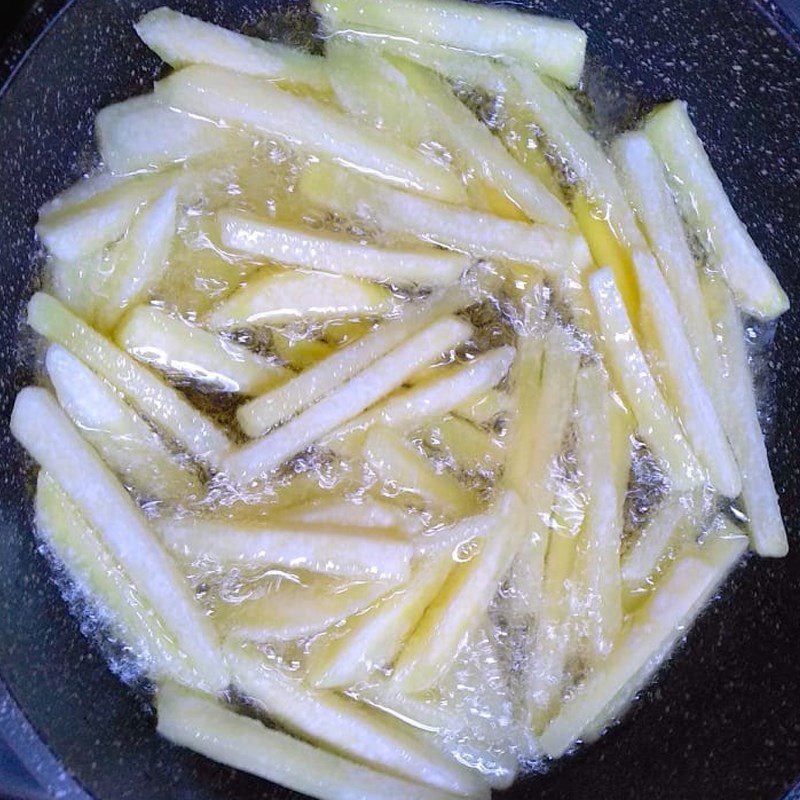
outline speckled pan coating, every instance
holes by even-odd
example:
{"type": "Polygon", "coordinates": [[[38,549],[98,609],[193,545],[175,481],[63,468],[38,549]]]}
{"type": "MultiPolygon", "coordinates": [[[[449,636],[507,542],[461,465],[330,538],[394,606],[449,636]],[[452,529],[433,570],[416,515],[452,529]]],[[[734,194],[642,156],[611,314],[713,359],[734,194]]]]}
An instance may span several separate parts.
{"type": "MultiPolygon", "coordinates": [[[[626,720],[596,745],[515,787],[507,796],[516,800],[691,800],[695,798],[778,799],[800,774],[800,541],[795,513],[800,507],[800,453],[797,414],[800,391],[800,278],[798,272],[800,213],[800,47],[770,5],[740,0],[605,0],[519,3],[575,20],[590,32],[591,63],[612,68],[600,84],[622,82],[648,104],[677,95],[686,98],[712,158],[734,202],[796,305],[780,322],[772,363],[778,376],[773,411],[772,457],[793,552],[783,561],[748,561],[722,593],[725,598],[706,612],[655,686],[647,690],[626,720]]],[[[0,477],[0,672],[11,697],[0,688],[0,723],[30,766],[64,799],[87,796],[54,765],[60,762],[90,794],[103,800],[204,800],[214,798],[287,798],[293,795],[171,747],[154,736],[152,719],[138,698],[115,679],[67,611],[30,534],[31,512],[20,450],[9,440],[7,421],[14,393],[29,377],[16,341],[20,311],[33,286],[36,251],[32,234],[35,208],[92,163],[87,143],[94,110],[148,86],[159,66],[132,34],[131,22],[158,2],[135,0],[75,0],[39,43],[0,98],[0,266],[0,339],[3,343],[0,391],[4,468],[0,477]],[[41,746],[18,716],[18,703],[57,759],[41,746]]],[[[257,19],[258,3],[178,0],[175,7],[236,27],[257,19]]],[[[49,2],[29,24],[29,35],[56,11],[59,2],[49,2]]]]}

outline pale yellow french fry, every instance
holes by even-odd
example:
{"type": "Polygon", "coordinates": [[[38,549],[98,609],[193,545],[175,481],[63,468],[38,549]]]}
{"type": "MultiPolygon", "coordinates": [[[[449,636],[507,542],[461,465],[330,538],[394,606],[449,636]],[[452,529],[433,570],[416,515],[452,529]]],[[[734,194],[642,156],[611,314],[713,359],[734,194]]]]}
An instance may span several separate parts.
{"type": "Polygon", "coordinates": [[[171,375],[185,377],[216,390],[252,395],[262,391],[290,376],[291,372],[244,347],[168,313],[159,306],[138,306],[123,319],[114,332],[114,341],[136,359],[171,375]]]}
{"type": "Polygon", "coordinates": [[[54,298],[40,291],[29,301],[27,322],[36,332],[72,353],[124,395],[138,411],[172,437],[192,455],[214,466],[219,464],[230,443],[225,433],[184,399],[179,393],[78,318],[54,298]]]}
{"type": "Polygon", "coordinates": [[[703,480],[702,472],[673,413],[666,403],[641,350],[610,268],[603,268],[589,278],[589,287],[593,299],[604,351],[608,366],[636,420],[639,433],[665,468],[676,489],[691,489],[703,480]]]}
{"type": "Polygon", "coordinates": [[[419,495],[432,509],[451,517],[466,516],[475,509],[477,502],[475,495],[462,485],[452,473],[437,472],[429,460],[414,450],[396,433],[385,427],[375,426],[368,432],[363,451],[364,459],[384,482],[397,491],[419,495]]]}
{"type": "Polygon", "coordinates": [[[511,407],[511,395],[499,389],[491,389],[487,392],[475,396],[453,408],[453,412],[477,425],[490,425],[498,419],[507,416],[511,407]]]}
{"type": "Polygon", "coordinates": [[[445,317],[410,338],[387,355],[375,361],[341,387],[281,427],[254,441],[235,450],[225,459],[224,470],[237,485],[247,484],[279,466],[285,461],[346,423],[400,385],[418,369],[464,341],[471,333],[471,326],[457,319],[445,317]]]}
{"type": "Polygon", "coordinates": [[[126,485],[131,486],[148,498],[178,503],[202,497],[203,487],[197,475],[188,465],[178,463],[160,438],[114,389],[76,357],[57,345],[51,345],[47,352],[45,365],[60,404],[85,438],[126,485]]]}
{"type": "Polygon", "coordinates": [[[552,274],[559,275],[571,265],[586,266],[590,258],[585,242],[580,234],[543,225],[512,220],[431,198],[417,196],[334,165],[318,163],[307,166],[299,181],[298,190],[313,203],[346,216],[354,214],[366,217],[384,231],[417,239],[480,257],[496,258],[538,266],[552,274]]]}
{"type": "Polygon", "coordinates": [[[645,126],[645,133],[665,165],[683,215],[707,251],[711,262],[720,269],[740,305],[746,312],[762,318],[774,318],[788,309],[790,301],[733,208],[693,126],[684,102],[677,100],[658,107],[649,117],[645,126]]]}
{"type": "Polygon", "coordinates": [[[314,9],[322,15],[327,32],[364,28],[404,40],[428,42],[492,56],[508,56],[518,58],[527,64],[569,85],[575,85],[581,77],[586,45],[586,34],[572,22],[541,16],[523,14],[507,8],[472,6],[447,0],[378,0],[372,3],[361,0],[315,0],[314,9]]]}
{"type": "Polygon", "coordinates": [[[212,66],[196,65],[187,67],[156,84],[155,93],[158,100],[169,106],[197,116],[281,138],[299,151],[333,159],[354,169],[364,171],[375,177],[405,188],[447,201],[459,202],[464,198],[464,189],[452,172],[409,148],[391,144],[375,130],[359,124],[334,108],[309,97],[300,97],[253,77],[212,66]]]}
{"type": "Polygon", "coordinates": [[[105,248],[72,261],[64,261],[53,257],[49,263],[51,277],[52,293],[75,314],[88,323],[93,325],[98,299],[98,291],[101,287],[103,275],[106,269],[109,255],[105,248]]]}
{"type": "Polygon", "coordinates": [[[383,800],[387,798],[402,798],[406,800],[452,800],[453,794],[387,775],[305,743],[278,731],[268,729],[257,720],[239,715],[225,708],[214,699],[184,691],[172,684],[162,684],[157,692],[158,732],[175,744],[189,748],[211,759],[320,800],[383,800]]]}
{"type": "Polygon", "coordinates": [[[713,281],[706,279],[703,283],[703,293],[718,341],[723,362],[722,389],[723,405],[722,409],[730,439],[742,476],[742,494],[749,521],[748,527],[753,547],[760,555],[778,557],[786,556],[788,545],[778,499],[771,473],[765,443],[758,419],[756,399],[746,349],[744,327],[729,292],[719,280],[713,281]]]}
{"type": "Polygon", "coordinates": [[[678,559],[645,605],[636,612],[611,655],[605,660],[597,664],[585,683],[564,706],[559,714],[541,734],[540,743],[545,753],[555,759],[580,740],[594,737],[626,707],[663,661],[700,611],[705,602],[725,578],[746,548],[746,539],[732,525],[703,545],[678,559]]]}
{"type": "Polygon", "coordinates": [[[327,522],[331,524],[346,526],[350,525],[362,528],[395,528],[406,529],[407,521],[403,512],[396,506],[384,501],[366,496],[355,501],[338,497],[317,500],[309,503],[301,503],[278,512],[280,520],[289,520],[300,523],[311,524],[327,522]]]}
{"type": "Polygon", "coordinates": [[[219,692],[227,686],[227,677],[214,630],[173,561],[165,551],[137,505],[60,408],[52,395],[44,389],[28,387],[18,394],[11,417],[11,433],[66,492],[80,513],[114,555],[119,563],[197,669],[198,683],[219,692]]]}
{"type": "Polygon", "coordinates": [[[147,46],[172,67],[180,68],[189,64],[210,64],[253,76],[303,84],[319,90],[325,90],[329,85],[323,59],[286,45],[240,34],[162,6],[146,14],[134,26],[137,33],[147,46]]]}
{"type": "Polygon", "coordinates": [[[465,256],[432,248],[400,249],[389,249],[373,246],[339,234],[325,233],[289,226],[241,212],[223,211],[218,215],[222,245],[235,252],[241,252],[280,263],[337,274],[400,285],[440,286],[455,283],[469,264],[469,259],[465,256]]]}
{"type": "Polygon", "coordinates": [[[406,309],[400,319],[388,322],[341,350],[332,354],[282,386],[251,401],[237,410],[237,419],[244,432],[251,437],[261,435],[271,428],[309,407],[420,330],[439,316],[454,312],[470,302],[468,294],[459,288],[453,288],[406,309]]]}
{"type": "Polygon", "coordinates": [[[291,731],[336,752],[384,772],[461,796],[489,798],[488,786],[477,775],[431,748],[416,735],[413,728],[354,700],[331,691],[305,687],[299,677],[268,663],[260,652],[249,647],[234,646],[226,649],[226,660],[231,672],[233,683],[272,718],[291,731]]]}
{"type": "Polygon", "coordinates": [[[447,452],[459,468],[468,470],[481,469],[494,469],[503,461],[504,451],[502,444],[487,431],[460,417],[449,415],[431,425],[426,431],[427,440],[447,452]]]}

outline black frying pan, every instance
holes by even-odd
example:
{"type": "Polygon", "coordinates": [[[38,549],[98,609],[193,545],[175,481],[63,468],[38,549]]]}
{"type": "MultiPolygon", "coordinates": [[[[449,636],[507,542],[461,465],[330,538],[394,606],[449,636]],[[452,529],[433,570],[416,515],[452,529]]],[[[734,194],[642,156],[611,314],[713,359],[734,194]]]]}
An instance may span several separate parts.
{"type": "MultiPolygon", "coordinates": [[[[609,85],[625,84],[646,105],[678,95],[687,100],[710,155],[737,208],[796,305],[780,322],[772,358],[776,400],[769,410],[772,425],[771,454],[792,548],[787,560],[747,560],[721,592],[721,600],[706,610],[678,652],[622,723],[598,743],[508,791],[508,797],[571,800],[728,798],[778,800],[800,776],[800,534],[794,513],[800,508],[800,425],[796,419],[800,392],[800,275],[800,37],[769,2],[738,0],[533,0],[519,4],[574,19],[590,33],[590,75],[609,85]]],[[[91,120],[96,109],[149,87],[159,63],[137,40],[130,24],[158,0],[46,0],[24,24],[0,73],[11,77],[0,94],[0,330],[4,365],[0,379],[1,456],[5,465],[0,480],[0,730],[55,797],[112,800],[219,800],[225,798],[285,798],[297,796],[174,747],[154,736],[154,720],[140,696],[120,683],[108,670],[97,646],[82,636],[31,536],[30,488],[21,451],[9,438],[7,421],[15,392],[30,379],[28,350],[17,345],[21,310],[35,283],[34,210],[91,165],[91,120]]],[[[172,0],[172,6],[239,29],[274,0],[172,0]]]]}

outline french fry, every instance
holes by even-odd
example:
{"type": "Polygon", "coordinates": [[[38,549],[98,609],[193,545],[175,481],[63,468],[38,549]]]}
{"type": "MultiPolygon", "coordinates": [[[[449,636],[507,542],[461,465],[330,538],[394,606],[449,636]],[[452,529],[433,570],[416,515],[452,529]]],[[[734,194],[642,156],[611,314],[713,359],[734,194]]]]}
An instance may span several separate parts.
{"type": "Polygon", "coordinates": [[[39,292],[29,301],[27,322],[36,332],[72,353],[124,395],[129,402],[145,417],[157,425],[194,456],[214,466],[219,465],[222,455],[231,447],[226,434],[212,422],[195,409],[172,388],[74,315],[59,302],[45,293],[39,292]]]}
{"type": "Polygon", "coordinates": [[[184,502],[188,499],[202,497],[203,486],[195,473],[173,457],[161,439],[133,409],[128,406],[119,394],[75,356],[57,345],[53,345],[48,349],[45,361],[47,371],[61,406],[86,439],[124,483],[133,487],[148,498],[156,498],[170,502],[184,502]]]}
{"type": "Polygon", "coordinates": [[[449,415],[429,426],[425,431],[427,441],[445,450],[460,469],[493,469],[503,462],[504,448],[489,432],[460,417],[449,415]]]}
{"type": "Polygon", "coordinates": [[[94,529],[161,620],[197,670],[198,682],[216,692],[227,686],[227,676],[214,631],[170,557],[162,548],[144,516],[126,491],[59,407],[54,397],[44,389],[29,387],[18,393],[11,419],[11,433],[63,489],[89,525],[94,529]]]}
{"type": "Polygon", "coordinates": [[[413,526],[409,529],[407,516],[396,506],[384,501],[369,497],[363,497],[356,502],[337,497],[291,506],[280,512],[280,519],[306,524],[326,523],[345,526],[350,525],[362,528],[397,528],[413,532],[413,526]]]}
{"type": "Polygon", "coordinates": [[[706,249],[713,264],[721,270],[739,305],[748,313],[766,319],[774,318],[788,309],[789,300],[733,208],[693,126],[685,102],[674,101],[657,108],[649,117],[644,129],[648,138],[665,165],[682,213],[706,249]]]}
{"type": "Polygon", "coordinates": [[[329,87],[324,59],[282,44],[244,35],[203,21],[162,6],[144,15],[134,27],[138,35],[150,49],[176,70],[190,64],[209,64],[253,76],[303,84],[318,90],[325,90],[329,87]]]}
{"type": "Polygon", "coordinates": [[[423,41],[488,55],[515,57],[568,85],[574,85],[579,81],[583,68],[587,35],[574,23],[542,16],[528,15],[505,8],[471,6],[446,0],[386,0],[376,2],[315,0],[313,7],[322,17],[328,32],[363,28],[383,33],[402,40],[423,41]]]}
{"type": "Polygon", "coordinates": [[[590,277],[589,286],[594,303],[604,351],[609,369],[636,419],[638,431],[664,466],[676,489],[690,489],[702,480],[702,472],[673,413],[664,399],[638,343],[610,268],[603,268],[590,277]]]}
{"type": "Polygon", "coordinates": [[[583,238],[578,234],[543,225],[516,221],[434,199],[410,194],[333,165],[318,163],[307,166],[301,176],[298,186],[300,193],[313,203],[347,216],[354,214],[366,216],[385,232],[414,237],[420,240],[480,257],[495,258],[538,266],[557,276],[573,263],[583,268],[589,261],[589,253],[583,238]]]}
{"type": "Polygon", "coordinates": [[[293,732],[343,755],[387,773],[461,796],[490,798],[488,788],[479,776],[427,746],[415,733],[413,728],[356,701],[327,690],[307,688],[298,677],[266,662],[262,654],[250,648],[233,647],[226,650],[226,658],[235,685],[271,717],[293,732]]]}
{"type": "Polygon", "coordinates": [[[498,389],[491,389],[487,392],[473,397],[453,408],[454,413],[463,418],[470,421],[476,425],[489,425],[499,418],[507,416],[511,409],[511,397],[508,393],[498,389]]]}
{"type": "Polygon", "coordinates": [[[723,362],[722,384],[723,412],[730,439],[742,476],[742,490],[745,509],[749,519],[748,528],[754,550],[764,556],[783,557],[789,550],[777,495],[770,470],[766,447],[758,419],[756,399],[745,346],[745,333],[741,319],[725,286],[719,281],[706,279],[701,286],[718,341],[723,362]]]}
{"type": "Polygon", "coordinates": [[[138,306],[124,318],[113,334],[118,345],[139,361],[173,375],[184,376],[219,391],[235,392],[246,395],[258,394],[292,374],[287,370],[254,353],[245,347],[169,314],[159,306],[138,306]]]}
{"type": "Polygon", "coordinates": [[[464,189],[452,173],[408,148],[388,143],[377,131],[361,125],[333,108],[309,97],[300,97],[255,78],[211,66],[196,65],[187,67],[156,84],[155,93],[157,99],[169,106],[212,121],[220,121],[284,140],[302,152],[328,158],[402,187],[448,201],[460,201],[464,195],[464,189]]]}
{"type": "Polygon", "coordinates": [[[385,356],[375,361],[337,390],[281,427],[254,441],[235,450],[225,459],[224,470],[237,485],[246,484],[269,472],[350,420],[401,384],[418,369],[464,341],[470,335],[471,327],[457,319],[445,317],[412,337],[385,356]]]}
{"type": "Polygon", "coordinates": [[[108,254],[104,248],[96,252],[71,261],[65,261],[55,258],[50,261],[53,294],[75,314],[88,323],[93,325],[98,299],[98,291],[101,287],[103,271],[105,271],[108,254]]]}
{"type": "Polygon", "coordinates": [[[469,260],[463,256],[430,248],[426,249],[398,250],[375,247],[340,235],[316,232],[288,226],[240,212],[225,211],[218,214],[222,245],[230,249],[280,263],[342,275],[402,285],[440,286],[455,283],[469,264],[469,260]]]}

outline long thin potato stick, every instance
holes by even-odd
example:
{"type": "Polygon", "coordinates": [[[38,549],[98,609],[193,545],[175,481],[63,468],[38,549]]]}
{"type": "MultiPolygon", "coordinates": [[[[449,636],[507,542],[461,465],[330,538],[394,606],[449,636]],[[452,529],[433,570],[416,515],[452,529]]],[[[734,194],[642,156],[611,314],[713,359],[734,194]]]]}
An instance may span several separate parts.
{"type": "Polygon", "coordinates": [[[344,526],[349,525],[366,528],[398,528],[407,530],[409,526],[407,515],[397,506],[381,500],[366,497],[357,502],[341,498],[334,498],[296,505],[279,512],[280,519],[304,523],[327,523],[344,526]]]}
{"type": "Polygon", "coordinates": [[[140,38],[161,58],[176,69],[191,64],[210,64],[257,77],[283,80],[307,85],[321,91],[329,86],[324,60],[293,47],[244,35],[180,13],[167,7],[161,7],[144,15],[134,27],[140,38]]]}
{"type": "Polygon", "coordinates": [[[498,419],[507,416],[510,410],[511,402],[511,395],[499,389],[492,389],[485,393],[475,395],[464,402],[454,406],[453,412],[459,416],[479,426],[490,425],[498,419]]]}
{"type": "Polygon", "coordinates": [[[56,258],[51,258],[50,267],[52,282],[52,293],[75,314],[90,324],[93,324],[98,298],[96,290],[102,282],[100,278],[109,254],[104,248],[96,252],[72,261],[66,261],[56,258]]]}
{"type": "Polygon", "coordinates": [[[298,186],[299,191],[312,202],[346,216],[356,214],[365,216],[385,231],[415,238],[476,256],[501,259],[538,266],[555,274],[560,274],[573,263],[583,267],[589,262],[588,250],[581,234],[541,225],[512,220],[434,199],[415,195],[330,164],[317,163],[308,166],[301,176],[298,186]]]}
{"type": "Polygon", "coordinates": [[[721,282],[704,280],[703,292],[719,343],[723,364],[722,396],[724,400],[723,413],[727,421],[726,428],[731,434],[731,443],[741,472],[744,506],[749,519],[749,530],[753,548],[762,556],[784,557],[789,549],[777,495],[769,466],[768,456],[757,413],[757,403],[746,351],[744,326],[729,293],[721,282]]]}
{"type": "Polygon", "coordinates": [[[186,401],[175,390],[83,322],[56,300],[45,293],[39,292],[33,296],[28,307],[28,324],[38,333],[72,353],[118,390],[147,418],[159,426],[190,453],[214,466],[219,464],[222,456],[231,446],[225,433],[186,401]]]}
{"type": "Polygon", "coordinates": [[[472,6],[447,0],[379,0],[373,3],[362,0],[315,0],[314,7],[323,17],[328,32],[362,28],[385,33],[406,40],[428,42],[494,56],[512,56],[569,85],[574,85],[579,81],[583,68],[587,35],[573,22],[520,13],[508,8],[472,6]]]}
{"type": "Polygon", "coordinates": [[[471,332],[471,326],[452,318],[445,318],[420,332],[349,380],[346,384],[278,429],[234,451],[225,459],[224,470],[233,481],[239,485],[246,484],[271,471],[293,456],[355,417],[371,405],[400,385],[418,369],[465,340],[471,332]]]}
{"type": "Polygon", "coordinates": [[[51,394],[44,389],[28,387],[17,396],[11,420],[11,432],[31,455],[64,489],[88,524],[92,526],[118,560],[120,564],[198,670],[198,681],[214,691],[225,689],[227,677],[213,629],[172,560],[162,548],[139,508],[89,444],[85,442],[51,394]]]}
{"type": "Polygon", "coordinates": [[[293,732],[343,755],[385,772],[462,796],[489,798],[488,786],[477,775],[431,748],[416,735],[413,728],[358,702],[330,691],[306,688],[298,677],[267,662],[261,653],[250,648],[235,647],[226,649],[226,657],[234,684],[271,717],[293,732]]]}
{"type": "Polygon", "coordinates": [[[486,430],[461,417],[448,415],[430,426],[425,433],[428,441],[447,452],[460,469],[472,470],[485,468],[492,469],[502,463],[505,451],[503,445],[486,430]]]}
{"type": "Polygon", "coordinates": [[[439,286],[455,283],[470,262],[464,256],[431,248],[398,250],[381,248],[359,242],[350,237],[287,226],[268,219],[234,211],[222,211],[218,216],[221,232],[221,244],[227,248],[281,263],[338,274],[403,285],[439,286]]]}
{"type": "Polygon", "coordinates": [[[663,462],[676,489],[690,489],[702,480],[702,472],[673,413],[666,403],[641,350],[610,268],[603,268],[589,278],[590,290],[594,303],[608,366],[636,419],[639,432],[658,458],[663,462]]]}
{"type": "Polygon", "coordinates": [[[51,345],[44,362],[60,404],[88,442],[95,448],[106,463],[125,483],[142,492],[145,497],[177,502],[202,496],[203,487],[196,474],[186,465],[181,465],[171,454],[160,438],[114,389],[76,357],[57,345],[51,345]]]}
{"type": "Polygon", "coordinates": [[[253,438],[309,407],[423,328],[438,316],[454,312],[470,302],[467,293],[458,287],[409,307],[400,319],[386,323],[374,331],[311,367],[282,386],[251,401],[237,410],[237,419],[244,432],[253,438]]]}
{"type": "Polygon", "coordinates": [[[170,519],[162,518],[157,524],[166,545],[177,557],[188,562],[212,561],[219,564],[252,567],[274,566],[296,569],[337,577],[383,581],[392,580],[403,581],[408,578],[413,548],[407,538],[392,530],[361,529],[331,525],[272,524],[257,521],[197,518],[170,519]]]}
{"type": "Polygon", "coordinates": [[[361,125],[332,107],[308,97],[300,97],[257,79],[216,67],[198,65],[185,68],[156,84],[156,97],[168,106],[214,121],[221,121],[284,139],[300,150],[333,159],[344,165],[405,188],[448,201],[460,201],[464,195],[463,188],[452,173],[408,148],[390,143],[375,130],[361,125]]]}
{"type": "Polygon", "coordinates": [[[682,213],[708,251],[710,259],[720,269],[742,308],[747,312],[763,318],[774,318],[788,309],[789,300],[733,208],[696,132],[689,117],[686,104],[678,100],[656,108],[645,125],[645,133],[665,164],[682,213]]]}

